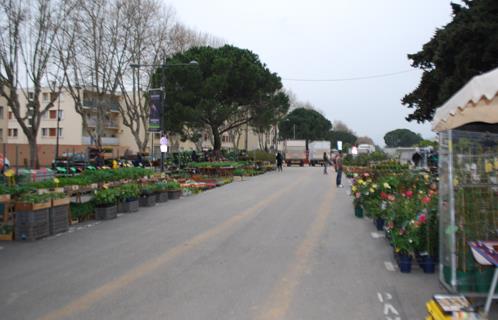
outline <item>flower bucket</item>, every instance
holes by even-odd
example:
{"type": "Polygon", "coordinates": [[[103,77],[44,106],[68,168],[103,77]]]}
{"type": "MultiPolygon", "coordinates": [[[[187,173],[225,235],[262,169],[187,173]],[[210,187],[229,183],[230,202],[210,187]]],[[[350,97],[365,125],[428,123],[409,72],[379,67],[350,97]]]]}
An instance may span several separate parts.
{"type": "Polygon", "coordinates": [[[419,263],[424,273],[430,274],[435,273],[435,268],[436,262],[434,258],[432,256],[426,255],[427,256],[422,256],[422,257],[419,263]]]}
{"type": "Polygon", "coordinates": [[[375,224],[376,228],[378,231],[382,231],[384,227],[385,221],[383,218],[376,218],[375,220],[375,224]]]}
{"type": "Polygon", "coordinates": [[[359,206],[355,206],[355,216],[359,218],[363,218],[363,207],[359,206]]]}
{"type": "Polygon", "coordinates": [[[398,262],[400,270],[403,273],[410,273],[411,271],[412,261],[412,257],[411,255],[403,254],[399,254],[398,258],[399,260],[398,262]]]}

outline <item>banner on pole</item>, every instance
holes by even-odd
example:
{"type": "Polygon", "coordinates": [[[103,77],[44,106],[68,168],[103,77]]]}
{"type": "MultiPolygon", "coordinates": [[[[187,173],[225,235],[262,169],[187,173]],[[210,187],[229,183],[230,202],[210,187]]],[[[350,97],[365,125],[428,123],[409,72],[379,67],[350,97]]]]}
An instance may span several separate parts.
{"type": "Polygon", "coordinates": [[[160,124],[161,122],[161,113],[163,101],[163,94],[162,90],[158,89],[149,90],[149,110],[150,108],[149,117],[149,132],[160,132],[161,128],[160,124]]]}

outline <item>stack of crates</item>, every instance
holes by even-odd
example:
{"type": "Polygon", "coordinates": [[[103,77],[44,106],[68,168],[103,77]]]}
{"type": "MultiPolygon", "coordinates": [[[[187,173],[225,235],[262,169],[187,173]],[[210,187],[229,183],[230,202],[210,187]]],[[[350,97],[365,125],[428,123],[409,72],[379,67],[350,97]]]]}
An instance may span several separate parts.
{"type": "Polygon", "coordinates": [[[16,212],[15,217],[15,240],[25,240],[30,241],[39,239],[45,237],[49,235],[49,208],[33,211],[24,211],[16,212]]]}
{"type": "Polygon", "coordinates": [[[49,211],[49,229],[50,235],[52,235],[68,231],[69,227],[68,218],[69,205],[64,205],[60,206],[51,207],[49,211]]]}

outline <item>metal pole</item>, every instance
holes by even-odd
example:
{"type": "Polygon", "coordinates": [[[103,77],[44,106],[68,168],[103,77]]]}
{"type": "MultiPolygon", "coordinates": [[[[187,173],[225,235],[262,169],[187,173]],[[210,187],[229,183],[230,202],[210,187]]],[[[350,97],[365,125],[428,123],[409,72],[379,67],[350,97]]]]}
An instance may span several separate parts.
{"type": "Polygon", "coordinates": [[[56,163],[59,153],[59,130],[61,117],[60,116],[60,93],[58,98],[57,117],[57,124],[56,135],[56,139],[55,156],[54,163],[56,163]]]}
{"type": "MultiPolygon", "coordinates": [[[[161,139],[164,135],[164,121],[165,105],[166,101],[165,74],[165,65],[162,65],[161,70],[162,70],[161,75],[161,81],[163,88],[162,103],[160,113],[160,125],[161,139]]],[[[164,173],[164,151],[163,153],[161,149],[161,156],[160,171],[164,173]]]]}
{"type": "Polygon", "coordinates": [[[296,137],[296,133],[295,128],[296,130],[295,124],[293,124],[293,138],[295,141],[296,137]]]}

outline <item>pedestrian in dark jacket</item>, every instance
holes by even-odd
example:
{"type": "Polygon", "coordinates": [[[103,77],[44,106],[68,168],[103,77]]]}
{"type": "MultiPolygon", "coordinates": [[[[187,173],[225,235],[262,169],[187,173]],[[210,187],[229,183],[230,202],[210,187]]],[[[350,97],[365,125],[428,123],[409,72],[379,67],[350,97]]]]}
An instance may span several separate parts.
{"type": "Polygon", "coordinates": [[[324,152],[323,157],[323,163],[324,169],[323,173],[324,175],[328,175],[327,169],[329,165],[330,161],[328,156],[326,152],[324,152]]]}
{"type": "Polygon", "coordinates": [[[343,165],[342,153],[340,150],[335,160],[335,164],[337,173],[336,180],[336,186],[340,188],[344,187],[343,186],[341,182],[342,177],[343,165]]]}
{"type": "Polygon", "coordinates": [[[282,172],[283,158],[282,154],[279,151],[276,156],[277,168],[278,171],[281,172],[282,172]]]}

